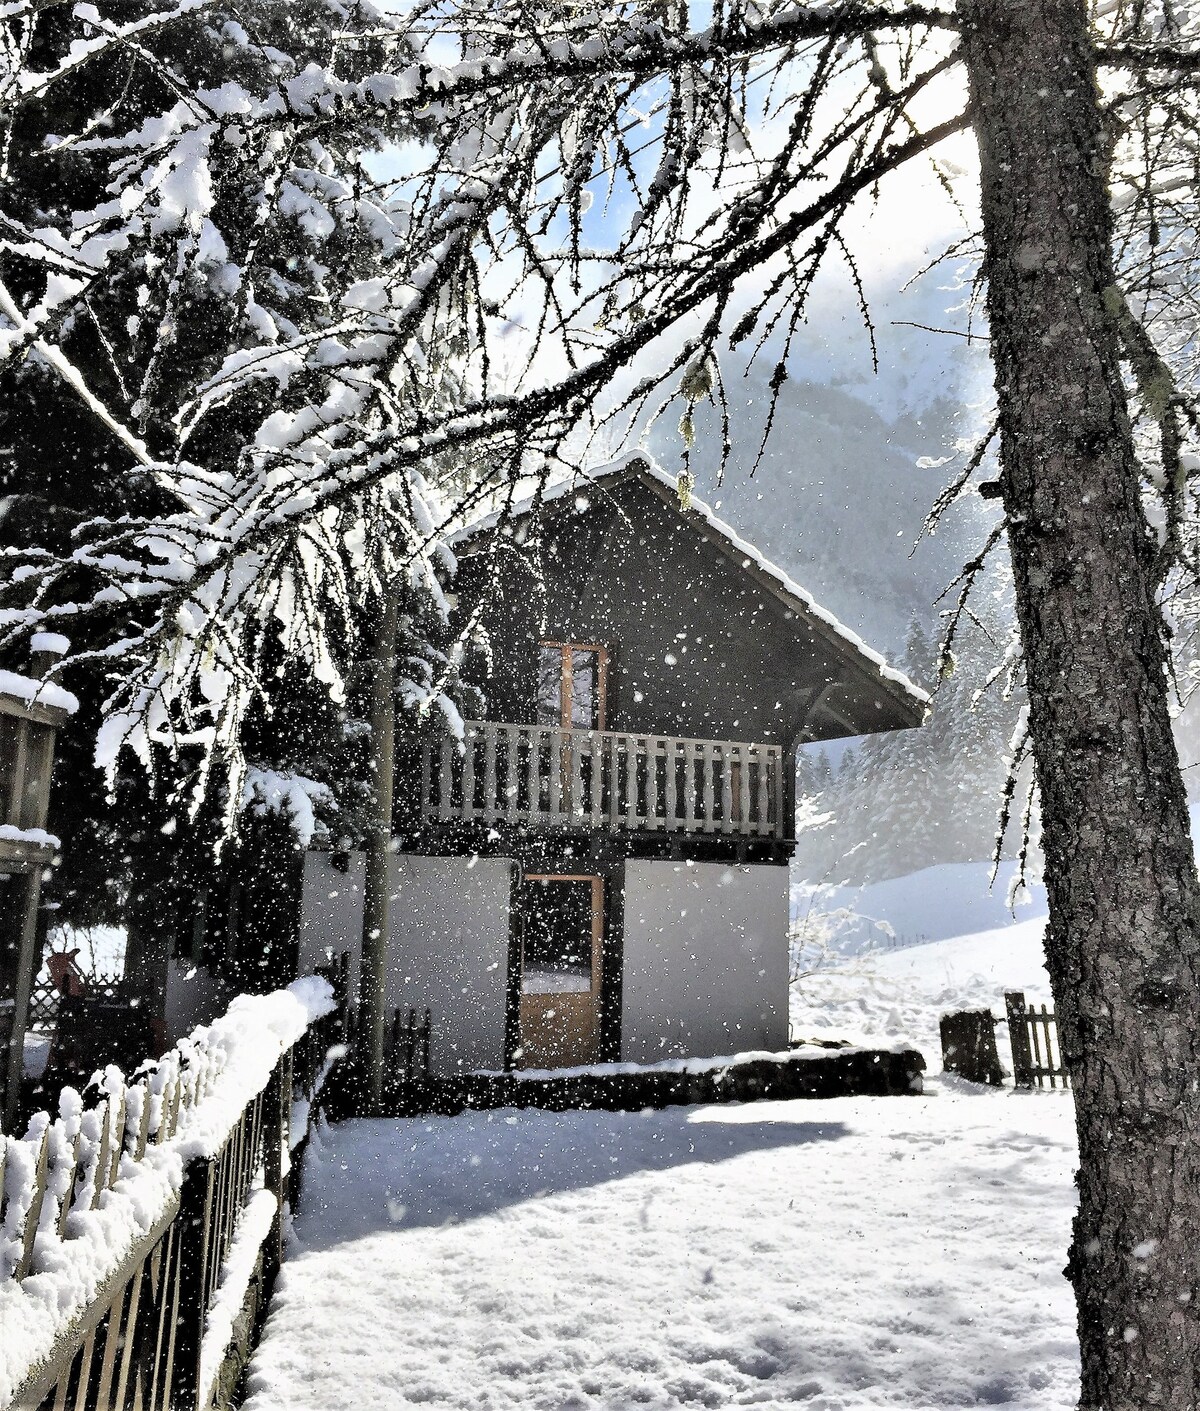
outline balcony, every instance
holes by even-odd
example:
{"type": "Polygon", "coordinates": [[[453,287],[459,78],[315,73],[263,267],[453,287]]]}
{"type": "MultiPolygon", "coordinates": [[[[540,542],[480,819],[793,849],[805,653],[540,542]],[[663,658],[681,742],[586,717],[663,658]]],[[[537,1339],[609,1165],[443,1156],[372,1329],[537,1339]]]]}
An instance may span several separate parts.
{"type": "Polygon", "coordinates": [[[783,787],[783,752],[779,745],[668,737],[637,733],[466,721],[462,742],[450,738],[423,748],[421,770],[421,814],[435,821],[522,824],[530,827],[702,834],[784,839],[787,829],[787,797],[783,787]]]}

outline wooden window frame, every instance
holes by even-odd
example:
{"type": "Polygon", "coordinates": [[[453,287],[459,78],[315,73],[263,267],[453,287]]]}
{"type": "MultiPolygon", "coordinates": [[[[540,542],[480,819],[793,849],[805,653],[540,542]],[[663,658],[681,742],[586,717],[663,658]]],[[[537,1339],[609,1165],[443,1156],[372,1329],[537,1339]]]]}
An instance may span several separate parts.
{"type": "MultiPolygon", "coordinates": [[[[579,874],[542,873],[538,874],[525,874],[521,885],[526,886],[531,883],[549,884],[554,883],[587,882],[591,884],[592,962],[591,989],[587,992],[598,999],[602,992],[603,974],[602,970],[605,915],[604,908],[605,894],[604,879],[596,874],[579,874]]],[[[520,952],[520,969],[518,993],[523,993],[523,981],[525,962],[524,937],[522,933],[520,952]]]]}
{"type": "Polygon", "coordinates": [[[549,640],[539,640],[539,651],[545,648],[558,650],[561,655],[560,702],[560,727],[565,730],[585,727],[573,727],[571,721],[573,686],[573,655],[576,651],[595,653],[597,660],[597,723],[594,728],[601,731],[606,730],[609,649],[600,643],[568,642],[549,640]]]}

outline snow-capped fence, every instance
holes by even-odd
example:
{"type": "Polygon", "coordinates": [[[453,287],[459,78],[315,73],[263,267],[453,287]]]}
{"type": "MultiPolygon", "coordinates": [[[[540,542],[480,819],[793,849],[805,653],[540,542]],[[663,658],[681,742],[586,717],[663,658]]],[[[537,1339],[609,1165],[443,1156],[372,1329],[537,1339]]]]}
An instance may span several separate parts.
{"type": "Polygon", "coordinates": [[[38,1113],[24,1138],[0,1137],[0,1405],[14,1411],[84,1408],[204,1411],[228,1403],[281,1255],[282,1211],[294,1181],[292,1129],[306,1123],[315,1091],[328,1069],[340,1017],[329,982],[310,977],[272,995],[238,998],[224,1016],[127,1080],[112,1066],[100,1076],[100,1101],[88,1108],[78,1093],[64,1089],[57,1119],[38,1113]]]}
{"type": "Polygon", "coordinates": [[[1058,1035],[1056,1011],[1048,1010],[1044,1003],[1039,1007],[1028,1004],[1022,992],[1006,992],[1005,997],[1014,1075],[1014,1085],[1018,1087],[1069,1088],[1069,1076],[1063,1064],[1058,1035]]]}

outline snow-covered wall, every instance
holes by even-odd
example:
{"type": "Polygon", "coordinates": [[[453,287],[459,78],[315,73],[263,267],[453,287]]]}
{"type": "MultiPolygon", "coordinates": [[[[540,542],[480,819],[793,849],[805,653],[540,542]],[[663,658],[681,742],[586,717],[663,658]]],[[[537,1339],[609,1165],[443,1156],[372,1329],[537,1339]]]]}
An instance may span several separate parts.
{"type": "MultiPolygon", "coordinates": [[[[431,857],[403,853],[393,858],[387,1001],[389,1008],[431,1009],[431,1070],[437,1074],[503,1067],[512,869],[508,858],[431,857]]],[[[365,865],[363,853],[351,854],[349,868],[343,872],[334,867],[331,854],[313,851],[306,856],[300,939],[300,969],[302,973],[344,951],[350,951],[353,981],[357,982],[365,865]]]]}
{"type": "Polygon", "coordinates": [[[753,1049],[776,1050],[786,1047],[788,1035],[788,872],[782,867],[630,860],[625,867],[621,1059],[628,1062],[650,1062],[667,1057],[724,1054],[753,1049]]]}

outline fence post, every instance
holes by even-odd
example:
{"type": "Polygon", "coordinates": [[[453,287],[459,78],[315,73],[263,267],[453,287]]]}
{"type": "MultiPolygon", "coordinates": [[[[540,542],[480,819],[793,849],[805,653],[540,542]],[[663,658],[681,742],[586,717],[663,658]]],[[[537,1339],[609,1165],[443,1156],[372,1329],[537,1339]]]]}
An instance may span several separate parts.
{"type": "Polygon", "coordinates": [[[1005,999],[1014,1072],[1014,1083],[1016,1087],[1030,1088],[1034,1087],[1034,1074],[1027,1020],[1027,1008],[1023,992],[1005,992],[1005,999]]]}
{"type": "Polygon", "coordinates": [[[264,1186],[276,1196],[277,1206],[270,1231],[263,1245],[264,1271],[264,1285],[268,1294],[282,1261],[283,1211],[289,1183],[287,1166],[290,1155],[290,1125],[292,1086],[292,1053],[290,1048],[281,1058],[272,1075],[264,1100],[264,1131],[263,1144],[264,1186]]]}
{"type": "MultiPolygon", "coordinates": [[[[205,1411],[200,1399],[208,1390],[200,1387],[200,1354],[207,1308],[206,1288],[216,1159],[192,1162],[185,1171],[180,1196],[178,1219],[179,1238],[176,1274],[178,1297],[172,1301],[177,1309],[168,1393],[165,1399],[172,1411],[205,1411]]],[[[164,1296],[170,1298],[170,1290],[164,1290],[164,1296]]]]}

